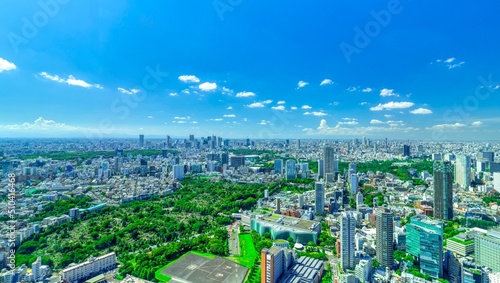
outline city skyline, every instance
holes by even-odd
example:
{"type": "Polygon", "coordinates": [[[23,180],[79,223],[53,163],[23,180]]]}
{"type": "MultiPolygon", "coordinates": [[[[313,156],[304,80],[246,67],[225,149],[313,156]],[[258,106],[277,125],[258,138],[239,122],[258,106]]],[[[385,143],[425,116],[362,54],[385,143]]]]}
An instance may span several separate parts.
{"type": "Polygon", "coordinates": [[[103,138],[147,136],[207,136],[213,134],[230,138],[276,139],[291,138],[310,139],[346,139],[366,137],[372,139],[419,139],[439,141],[458,140],[496,140],[500,135],[497,106],[500,102],[500,59],[497,52],[500,39],[494,29],[500,21],[491,7],[499,4],[492,1],[470,4],[456,2],[452,8],[444,3],[434,3],[431,12],[426,2],[378,1],[369,4],[320,2],[314,6],[301,3],[240,2],[224,8],[209,2],[193,6],[189,2],[169,3],[142,3],[123,1],[109,3],[62,1],[28,1],[21,7],[14,1],[5,1],[0,17],[0,80],[4,102],[0,117],[0,135],[7,137],[52,137],[103,138]],[[420,19],[426,13],[426,22],[420,19]]]}

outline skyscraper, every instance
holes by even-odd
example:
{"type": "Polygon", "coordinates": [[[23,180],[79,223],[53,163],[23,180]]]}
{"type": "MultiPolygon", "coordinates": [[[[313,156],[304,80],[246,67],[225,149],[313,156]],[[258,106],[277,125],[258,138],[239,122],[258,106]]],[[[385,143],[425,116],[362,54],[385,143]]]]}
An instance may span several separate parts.
{"type": "Polygon", "coordinates": [[[324,174],[324,160],[322,159],[318,159],[318,177],[324,177],[323,172],[324,174]]]}
{"type": "Polygon", "coordinates": [[[354,254],[355,256],[355,234],[356,218],[353,211],[342,212],[340,219],[340,232],[341,248],[340,252],[341,262],[341,269],[354,269],[355,267],[354,254]]]}
{"type": "Polygon", "coordinates": [[[327,173],[334,173],[334,149],[331,147],[325,147],[324,150],[323,155],[324,165],[324,169],[323,176],[326,176],[327,173]]]}
{"type": "Polygon", "coordinates": [[[139,136],[139,145],[141,148],[144,147],[144,135],[142,134],[140,135],[139,136]]]}
{"type": "Polygon", "coordinates": [[[274,166],[275,174],[282,174],[283,172],[283,160],[281,159],[275,159],[274,162],[274,166]]]}
{"type": "Polygon", "coordinates": [[[182,165],[173,165],[173,173],[174,179],[181,180],[183,179],[184,175],[184,166],[182,165]]]}
{"type": "Polygon", "coordinates": [[[286,175],[286,180],[296,179],[296,162],[293,160],[287,160],[286,163],[286,169],[285,167],[286,175]]]}
{"type": "Polygon", "coordinates": [[[394,262],[393,255],[394,248],[393,247],[394,238],[393,217],[393,213],[386,207],[379,207],[376,213],[376,258],[380,265],[392,268],[394,262]]]}
{"type": "Polygon", "coordinates": [[[452,168],[450,162],[442,161],[436,161],[433,166],[434,182],[433,180],[434,188],[434,217],[438,219],[449,220],[453,219],[453,206],[452,175],[452,168]]]}
{"type": "Polygon", "coordinates": [[[466,188],[470,186],[471,182],[471,168],[470,157],[465,155],[458,155],[456,159],[455,170],[455,182],[462,187],[466,188]]]}
{"type": "Polygon", "coordinates": [[[323,214],[324,212],[325,201],[324,203],[325,196],[324,183],[322,182],[316,182],[315,185],[315,213],[318,214],[323,214]]]}
{"type": "Polygon", "coordinates": [[[351,192],[354,193],[358,192],[357,191],[358,185],[358,178],[357,174],[352,174],[351,177],[350,184],[351,188],[351,192]]]}
{"type": "Polygon", "coordinates": [[[276,283],[282,274],[286,271],[284,267],[285,266],[284,262],[285,262],[284,250],[276,246],[274,246],[269,249],[262,249],[261,254],[261,283],[276,283]]]}
{"type": "Polygon", "coordinates": [[[435,278],[441,278],[443,275],[443,235],[444,225],[442,221],[436,220],[432,220],[424,215],[418,215],[411,218],[410,222],[407,226],[407,232],[406,251],[419,259],[420,265],[420,273],[427,274],[435,278]]]}
{"type": "Polygon", "coordinates": [[[32,270],[33,278],[34,282],[38,282],[41,278],[40,267],[41,269],[41,257],[38,257],[36,261],[32,263],[32,270]]]}
{"type": "Polygon", "coordinates": [[[410,156],[410,146],[408,145],[403,145],[403,156],[408,157],[410,156]]]}

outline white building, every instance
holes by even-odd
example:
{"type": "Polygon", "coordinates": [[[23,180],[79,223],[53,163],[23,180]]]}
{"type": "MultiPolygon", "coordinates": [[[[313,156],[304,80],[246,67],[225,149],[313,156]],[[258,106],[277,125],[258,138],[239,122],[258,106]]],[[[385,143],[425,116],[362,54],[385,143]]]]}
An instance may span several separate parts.
{"type": "Polygon", "coordinates": [[[500,174],[499,172],[495,172],[493,175],[494,181],[494,189],[498,192],[500,192],[500,174]]]}
{"type": "Polygon", "coordinates": [[[368,282],[370,281],[370,277],[372,270],[372,263],[371,259],[367,260],[362,259],[364,260],[360,260],[359,264],[356,266],[355,270],[355,274],[361,283],[368,282]]]}
{"type": "Polygon", "coordinates": [[[106,271],[116,267],[116,254],[114,252],[98,257],[91,257],[86,261],[82,263],[62,270],[61,275],[61,280],[65,280],[69,282],[76,282],[80,280],[96,276],[106,271]]]}
{"type": "Polygon", "coordinates": [[[40,273],[41,265],[41,257],[38,257],[36,261],[32,263],[32,267],[33,281],[36,282],[40,280],[41,280],[41,271],[40,273]]]}
{"type": "Polygon", "coordinates": [[[341,268],[346,269],[355,269],[355,262],[354,258],[355,252],[355,235],[356,217],[353,212],[343,212],[340,218],[340,227],[341,249],[340,253],[341,259],[341,268]]]}

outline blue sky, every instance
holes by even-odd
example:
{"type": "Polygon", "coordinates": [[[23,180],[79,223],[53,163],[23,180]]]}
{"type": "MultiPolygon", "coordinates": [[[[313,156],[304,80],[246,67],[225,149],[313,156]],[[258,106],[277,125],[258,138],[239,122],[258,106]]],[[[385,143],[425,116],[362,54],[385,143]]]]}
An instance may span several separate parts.
{"type": "Polygon", "coordinates": [[[27,0],[20,6],[16,0],[4,0],[0,6],[0,135],[4,137],[108,137],[145,135],[158,137],[214,134],[230,138],[310,138],[341,139],[354,137],[447,140],[491,140],[500,138],[500,41],[498,9],[500,4],[495,1],[466,2],[402,1],[288,1],[232,0],[200,1],[124,1],[27,0]]]}

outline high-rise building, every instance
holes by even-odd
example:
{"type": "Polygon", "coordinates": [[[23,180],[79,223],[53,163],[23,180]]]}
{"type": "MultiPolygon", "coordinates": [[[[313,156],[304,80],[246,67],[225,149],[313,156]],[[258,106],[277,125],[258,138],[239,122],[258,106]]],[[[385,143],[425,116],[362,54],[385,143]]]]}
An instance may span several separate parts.
{"type": "Polygon", "coordinates": [[[140,135],[139,136],[139,145],[142,149],[144,146],[144,135],[142,134],[140,135]]]}
{"type": "Polygon", "coordinates": [[[261,254],[261,283],[276,283],[284,272],[286,271],[284,267],[285,258],[284,254],[284,250],[276,246],[274,246],[269,249],[262,249],[261,254]]]}
{"type": "Polygon", "coordinates": [[[408,145],[403,145],[403,156],[408,157],[410,156],[410,146],[408,145]]]}
{"type": "Polygon", "coordinates": [[[380,265],[392,268],[394,262],[393,255],[394,249],[393,245],[394,239],[393,214],[387,207],[379,207],[376,213],[376,258],[380,265]]]}
{"type": "Polygon", "coordinates": [[[424,215],[418,215],[411,218],[410,222],[407,226],[407,232],[406,251],[419,259],[420,265],[420,272],[435,278],[441,278],[443,275],[443,235],[444,225],[442,221],[436,220],[432,220],[424,215]]]}
{"type": "Polygon", "coordinates": [[[435,218],[445,220],[449,220],[453,219],[453,202],[452,179],[452,167],[450,162],[440,162],[434,162],[433,168],[434,180],[433,182],[434,186],[434,205],[433,209],[435,218]]]}
{"type": "Polygon", "coordinates": [[[455,182],[462,187],[467,188],[470,186],[471,182],[471,168],[470,157],[465,155],[458,155],[456,159],[455,170],[455,182]]]}
{"type": "Polygon", "coordinates": [[[275,174],[282,174],[283,172],[283,160],[281,159],[275,159],[274,162],[274,166],[275,174]]]}
{"type": "Polygon", "coordinates": [[[221,153],[221,162],[224,166],[224,164],[229,164],[229,153],[225,152],[223,153],[221,153]]]}
{"type": "Polygon", "coordinates": [[[325,192],[324,188],[325,184],[322,182],[316,182],[315,185],[315,213],[318,214],[322,214],[324,213],[325,201],[324,203],[325,196],[325,192]]]}
{"type": "Polygon", "coordinates": [[[494,152],[490,152],[487,151],[483,152],[482,153],[482,158],[486,159],[490,162],[494,162],[494,156],[495,156],[494,152]]]}
{"type": "Polygon", "coordinates": [[[353,211],[348,211],[342,213],[340,217],[340,233],[341,247],[340,251],[341,263],[341,269],[355,269],[355,262],[354,258],[355,252],[355,234],[356,218],[353,211]]]}
{"type": "Polygon", "coordinates": [[[500,229],[491,229],[486,234],[480,233],[476,234],[475,239],[475,259],[477,264],[482,266],[486,266],[492,269],[493,272],[500,272],[500,262],[499,258],[500,252],[500,229]]]}
{"type": "Polygon", "coordinates": [[[286,163],[285,174],[286,172],[286,180],[296,179],[296,164],[295,160],[287,160],[286,163]]]}
{"type": "Polygon", "coordinates": [[[169,135],[167,135],[166,142],[166,147],[169,148],[171,147],[171,139],[169,135]]]}
{"type": "Polygon", "coordinates": [[[334,167],[334,149],[331,147],[325,147],[323,152],[324,168],[323,176],[326,176],[327,173],[333,173],[335,172],[334,167]]]}
{"type": "Polygon", "coordinates": [[[357,191],[358,185],[358,178],[357,174],[352,174],[351,177],[350,184],[351,188],[351,192],[354,193],[358,192],[357,191]]]}
{"type": "Polygon", "coordinates": [[[244,166],[245,164],[245,156],[231,156],[230,159],[230,166],[235,168],[236,169],[241,166],[244,166]]]}
{"type": "Polygon", "coordinates": [[[275,213],[277,214],[281,214],[281,199],[277,198],[276,198],[275,202],[276,208],[275,213]]]}
{"type": "Polygon", "coordinates": [[[324,177],[324,160],[322,159],[318,159],[318,177],[324,177]]]}
{"type": "Polygon", "coordinates": [[[183,179],[184,175],[184,165],[173,165],[173,173],[174,179],[181,180],[183,179]]]}

